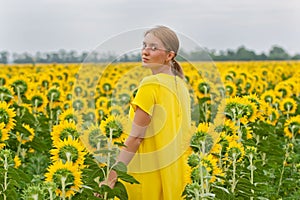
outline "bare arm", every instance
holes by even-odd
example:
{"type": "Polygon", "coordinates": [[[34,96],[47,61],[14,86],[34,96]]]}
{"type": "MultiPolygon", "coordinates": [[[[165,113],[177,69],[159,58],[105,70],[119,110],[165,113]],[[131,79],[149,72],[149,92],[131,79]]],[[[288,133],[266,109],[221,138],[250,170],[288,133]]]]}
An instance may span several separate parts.
{"type": "MultiPolygon", "coordinates": [[[[122,162],[126,165],[130,164],[129,163],[132,159],[139,147],[145,135],[146,129],[150,122],[151,122],[151,118],[150,115],[138,107],[137,107],[134,118],[131,132],[124,144],[126,145],[126,146],[122,148],[119,155],[117,159],[117,162],[122,162]]],[[[113,170],[111,170],[109,174],[108,178],[106,182],[111,188],[113,188],[117,180],[117,173],[113,170]]]]}
{"type": "Polygon", "coordinates": [[[138,149],[145,135],[146,129],[149,124],[151,120],[150,116],[144,111],[138,107],[137,107],[134,118],[133,123],[132,130],[129,136],[125,142],[125,146],[121,151],[117,159],[117,161],[122,162],[126,165],[128,165],[131,160],[138,149]]]}

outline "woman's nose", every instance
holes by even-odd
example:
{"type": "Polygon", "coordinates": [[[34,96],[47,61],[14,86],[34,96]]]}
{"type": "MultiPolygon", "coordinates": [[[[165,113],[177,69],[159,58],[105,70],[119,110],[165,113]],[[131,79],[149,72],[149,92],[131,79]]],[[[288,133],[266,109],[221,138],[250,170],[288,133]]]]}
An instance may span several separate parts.
{"type": "Polygon", "coordinates": [[[148,55],[149,53],[149,49],[147,48],[143,48],[142,51],[142,55],[148,55]]]}

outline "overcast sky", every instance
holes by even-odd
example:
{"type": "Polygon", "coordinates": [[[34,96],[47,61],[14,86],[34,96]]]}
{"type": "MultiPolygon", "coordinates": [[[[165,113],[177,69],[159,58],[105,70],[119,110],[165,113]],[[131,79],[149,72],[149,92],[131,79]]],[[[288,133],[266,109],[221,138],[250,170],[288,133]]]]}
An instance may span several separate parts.
{"type": "MultiPolygon", "coordinates": [[[[133,30],[153,26],[158,24],[165,25],[195,40],[200,46],[218,50],[235,49],[242,45],[259,53],[269,51],[272,45],[276,44],[282,47],[290,54],[300,53],[300,0],[191,0],[89,0],[0,0],[0,51],[4,50],[21,53],[26,51],[32,53],[39,51],[43,52],[56,51],[60,49],[83,51],[90,51],[105,41],[119,34],[133,30]]],[[[127,45],[125,40],[123,45],[127,45]]]]}

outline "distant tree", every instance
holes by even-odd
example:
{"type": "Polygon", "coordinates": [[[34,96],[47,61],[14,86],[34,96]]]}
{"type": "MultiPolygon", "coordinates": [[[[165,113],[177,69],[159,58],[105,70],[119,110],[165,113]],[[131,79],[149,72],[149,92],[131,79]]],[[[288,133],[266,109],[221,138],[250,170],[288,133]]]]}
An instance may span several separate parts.
{"type": "MultiPolygon", "coordinates": [[[[12,60],[8,51],[0,51],[0,63],[8,63],[10,59],[15,63],[63,63],[98,62],[141,62],[141,53],[131,53],[125,54],[120,57],[113,52],[99,52],[95,51],[78,53],[74,50],[68,51],[61,49],[56,52],[46,52],[42,53],[38,51],[34,56],[26,52],[20,54],[12,53],[12,60]]],[[[243,45],[234,50],[230,49],[217,51],[213,49],[212,50],[205,48],[196,48],[190,51],[186,51],[182,49],[179,50],[176,57],[178,61],[205,61],[212,60],[218,61],[241,60],[245,60],[243,61],[252,60],[300,60],[300,53],[293,56],[290,56],[283,48],[276,45],[272,46],[268,54],[263,53],[257,54],[253,51],[248,49],[243,45]]]]}
{"type": "Polygon", "coordinates": [[[242,46],[238,48],[235,54],[235,58],[239,60],[254,60],[256,59],[256,55],[254,51],[247,50],[244,46],[242,46]]]}
{"type": "Polygon", "coordinates": [[[7,51],[3,51],[1,52],[0,53],[0,63],[7,64],[8,62],[9,53],[7,51]]]}
{"type": "Polygon", "coordinates": [[[300,54],[297,54],[295,55],[290,59],[295,60],[300,60],[300,54]]]}
{"type": "Polygon", "coordinates": [[[26,53],[18,54],[14,53],[13,56],[13,63],[35,63],[34,59],[29,53],[25,52],[26,53]]]}
{"type": "Polygon", "coordinates": [[[281,47],[275,45],[275,46],[272,47],[269,53],[269,58],[267,59],[274,60],[286,60],[290,59],[290,57],[288,53],[281,47]]]}

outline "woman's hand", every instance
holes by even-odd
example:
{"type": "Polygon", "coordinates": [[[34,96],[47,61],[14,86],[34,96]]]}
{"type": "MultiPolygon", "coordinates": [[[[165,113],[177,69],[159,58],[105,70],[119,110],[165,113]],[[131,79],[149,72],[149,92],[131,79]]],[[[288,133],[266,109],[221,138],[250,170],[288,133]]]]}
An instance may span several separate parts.
{"type": "Polygon", "coordinates": [[[117,181],[117,172],[113,170],[111,170],[109,174],[107,179],[103,181],[99,184],[100,188],[102,185],[107,185],[111,188],[113,189],[115,185],[115,184],[117,181]]]}

